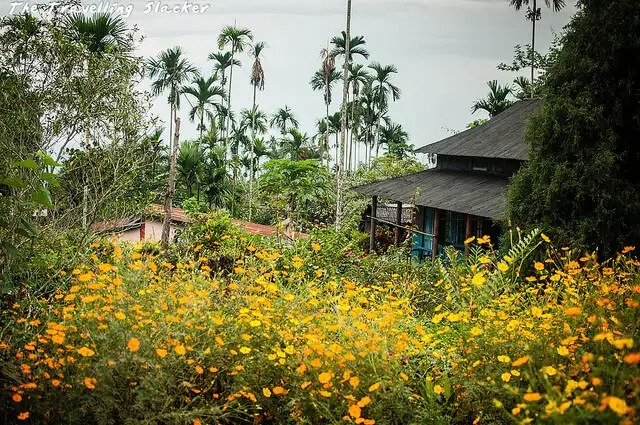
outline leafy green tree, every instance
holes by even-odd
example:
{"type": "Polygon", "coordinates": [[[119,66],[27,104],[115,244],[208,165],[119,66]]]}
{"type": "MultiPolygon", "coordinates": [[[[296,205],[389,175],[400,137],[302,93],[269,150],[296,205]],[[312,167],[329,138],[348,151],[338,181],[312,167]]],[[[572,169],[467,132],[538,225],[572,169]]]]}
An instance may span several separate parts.
{"type": "Polygon", "coordinates": [[[165,206],[162,236],[162,245],[166,247],[168,243],[175,184],[177,154],[179,139],[179,130],[180,122],[177,112],[179,105],[181,91],[185,83],[200,74],[197,70],[184,56],[180,47],[174,47],[161,52],[156,58],[152,58],[147,61],[147,68],[149,76],[152,80],[152,94],[157,96],[166,91],[170,92],[168,100],[171,106],[170,135],[173,139],[170,145],[171,156],[168,186],[165,201],[165,206]],[[171,124],[175,121],[175,134],[171,134],[171,124]]]}
{"type": "Polygon", "coordinates": [[[200,183],[202,171],[202,164],[205,154],[203,149],[199,142],[185,141],[180,146],[177,158],[177,173],[179,181],[185,185],[186,193],[184,199],[190,198],[194,193],[194,188],[197,192],[197,199],[199,202],[200,188],[200,183]]]}
{"type": "Polygon", "coordinates": [[[640,124],[640,25],[640,3],[623,0],[584,0],[569,26],[556,62],[547,73],[543,108],[531,119],[526,136],[531,146],[530,160],[514,177],[509,193],[509,214],[513,224],[528,228],[539,227],[552,234],[559,244],[599,250],[602,255],[609,256],[627,244],[640,243],[640,169],[637,162],[640,157],[640,124]]]}
{"type": "Polygon", "coordinates": [[[507,86],[502,86],[496,81],[498,80],[488,81],[487,84],[490,90],[486,97],[486,98],[478,100],[473,104],[471,109],[473,114],[479,110],[484,110],[489,114],[490,118],[502,112],[512,105],[513,101],[508,98],[511,94],[511,88],[507,86]]]}
{"type": "Polygon", "coordinates": [[[381,130],[380,144],[386,146],[389,154],[398,158],[403,158],[410,155],[413,151],[414,147],[408,144],[409,137],[408,133],[404,130],[400,124],[389,123],[381,130]]]}
{"type": "Polygon", "coordinates": [[[282,159],[268,161],[264,166],[264,173],[260,176],[259,185],[262,196],[268,201],[277,204],[277,206],[286,208],[288,219],[290,224],[294,221],[296,208],[312,202],[317,202],[331,199],[333,194],[333,188],[328,170],[324,167],[319,166],[318,162],[312,159],[297,161],[290,159],[282,159]]]}

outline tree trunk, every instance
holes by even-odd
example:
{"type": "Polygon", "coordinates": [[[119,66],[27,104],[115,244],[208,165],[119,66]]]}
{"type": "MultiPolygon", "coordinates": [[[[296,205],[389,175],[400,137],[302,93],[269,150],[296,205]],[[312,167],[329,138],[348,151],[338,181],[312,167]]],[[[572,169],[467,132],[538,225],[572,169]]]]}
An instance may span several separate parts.
{"type": "Polygon", "coordinates": [[[252,120],[252,134],[250,142],[249,151],[250,149],[249,158],[250,167],[249,176],[249,223],[252,219],[253,197],[253,190],[254,168],[254,158],[255,130],[255,124],[256,102],[256,95],[257,87],[258,86],[254,85],[253,90],[253,97],[252,120]]]}
{"type": "Polygon", "coordinates": [[[166,248],[169,242],[172,213],[172,206],[175,187],[177,153],[179,142],[180,120],[177,116],[176,105],[175,98],[172,107],[172,114],[175,118],[175,131],[173,141],[173,146],[171,146],[171,154],[169,178],[168,186],[165,201],[164,216],[161,241],[162,247],[166,248]]]}
{"type": "Polygon", "coordinates": [[[350,57],[350,40],[351,12],[352,2],[349,0],[347,2],[346,23],[345,46],[345,58],[343,68],[343,98],[341,110],[341,122],[339,156],[337,174],[337,188],[336,225],[336,230],[340,230],[342,210],[342,202],[343,178],[342,174],[344,166],[344,159],[345,139],[346,125],[348,94],[349,85],[348,76],[350,57]]]}
{"type": "Polygon", "coordinates": [[[534,96],[534,87],[535,55],[535,37],[537,14],[537,0],[533,0],[533,4],[532,27],[532,33],[531,56],[531,89],[530,87],[531,94],[531,98],[535,97],[534,96]]]}

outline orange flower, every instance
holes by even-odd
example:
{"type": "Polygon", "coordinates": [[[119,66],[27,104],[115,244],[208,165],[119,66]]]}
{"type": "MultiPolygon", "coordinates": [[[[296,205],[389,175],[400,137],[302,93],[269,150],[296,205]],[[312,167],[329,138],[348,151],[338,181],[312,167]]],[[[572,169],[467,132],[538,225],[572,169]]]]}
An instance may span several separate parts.
{"type": "Polygon", "coordinates": [[[167,350],[158,348],[160,349],[156,349],[156,353],[160,358],[164,358],[168,353],[167,350]]]}
{"type": "Polygon", "coordinates": [[[79,354],[84,357],[90,357],[94,355],[95,353],[94,351],[86,347],[81,347],[81,348],[77,350],[78,354],[79,354]]]}
{"type": "Polygon", "coordinates": [[[20,420],[27,420],[25,419],[29,418],[29,412],[22,412],[16,417],[20,420]]]}
{"type": "Polygon", "coordinates": [[[540,394],[536,392],[532,393],[525,393],[523,397],[525,401],[530,402],[534,402],[538,401],[542,398],[540,394]]]}
{"type": "Polygon", "coordinates": [[[640,352],[636,353],[631,353],[627,354],[624,358],[625,363],[630,364],[636,364],[640,363],[640,352]]]}
{"type": "Polygon", "coordinates": [[[94,378],[89,377],[85,377],[84,379],[84,383],[87,388],[90,389],[95,389],[95,387],[97,380],[94,378]]]}
{"type": "Polygon", "coordinates": [[[329,382],[332,378],[332,374],[328,372],[324,372],[319,375],[318,379],[320,383],[325,384],[329,382]]]}
{"type": "Polygon", "coordinates": [[[139,350],[140,345],[140,341],[136,338],[131,338],[128,343],[128,347],[131,352],[135,352],[139,350]]]}
{"type": "Polygon", "coordinates": [[[12,395],[12,400],[17,403],[21,402],[22,400],[22,396],[19,394],[16,393],[12,395]]]}
{"type": "Polygon", "coordinates": [[[572,307],[566,308],[564,312],[566,316],[570,316],[571,317],[576,316],[582,312],[581,308],[576,306],[572,307]]]}
{"type": "Polygon", "coordinates": [[[349,408],[349,415],[354,418],[357,419],[361,417],[361,409],[359,406],[355,405],[351,405],[349,408]]]}
{"type": "Polygon", "coordinates": [[[273,388],[273,394],[279,395],[286,394],[287,391],[281,386],[277,386],[273,388]]]}

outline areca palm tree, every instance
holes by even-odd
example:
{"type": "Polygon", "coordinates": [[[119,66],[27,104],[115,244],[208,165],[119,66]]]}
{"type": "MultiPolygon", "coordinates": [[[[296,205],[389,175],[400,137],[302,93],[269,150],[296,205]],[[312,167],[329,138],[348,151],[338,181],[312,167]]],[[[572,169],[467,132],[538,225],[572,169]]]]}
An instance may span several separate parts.
{"type": "Polygon", "coordinates": [[[166,247],[168,243],[172,210],[173,199],[175,187],[177,148],[178,150],[180,120],[176,113],[179,106],[181,87],[188,81],[200,74],[197,70],[183,55],[180,47],[174,47],[161,52],[156,58],[151,58],[147,61],[146,66],[150,78],[153,79],[151,87],[153,96],[157,96],[168,90],[168,100],[171,106],[170,126],[175,119],[175,133],[171,142],[171,126],[170,130],[170,147],[171,155],[169,179],[165,202],[165,213],[164,217],[161,244],[166,247]]]}
{"type": "Polygon", "coordinates": [[[207,78],[199,76],[194,79],[191,86],[183,87],[182,93],[194,97],[194,102],[189,113],[189,118],[193,123],[197,116],[199,119],[198,129],[200,133],[200,140],[202,140],[205,127],[204,123],[206,115],[207,121],[212,122],[215,117],[214,111],[220,114],[222,106],[221,102],[215,100],[217,97],[223,100],[225,96],[225,92],[222,86],[217,85],[218,79],[217,72],[207,78]]]}
{"type": "Polygon", "coordinates": [[[280,108],[272,117],[269,123],[272,128],[277,128],[283,136],[288,130],[290,125],[292,129],[299,127],[299,123],[295,117],[291,109],[285,104],[284,108],[280,108]]]}
{"type": "Polygon", "coordinates": [[[237,59],[232,58],[232,52],[218,52],[216,53],[211,53],[208,55],[208,59],[214,61],[214,70],[220,74],[221,78],[221,84],[224,88],[227,83],[227,69],[233,66],[241,66],[241,62],[237,59]]]}
{"type": "MultiPolygon", "coordinates": [[[[328,74],[325,74],[325,70],[323,65],[323,69],[316,71],[310,83],[313,90],[316,91],[322,91],[326,109],[326,113],[325,117],[328,122],[329,118],[329,107],[332,101],[332,88],[334,84],[342,78],[340,72],[336,70],[334,66],[328,70],[328,74]]],[[[326,138],[328,141],[328,133],[326,138]]]]}
{"type": "MultiPolygon", "coordinates": [[[[260,58],[261,53],[267,46],[265,42],[259,42],[251,47],[250,55],[254,60],[251,73],[250,82],[253,87],[253,104],[252,111],[256,112],[256,98],[257,90],[263,90],[265,83],[265,77],[260,58]]],[[[250,222],[252,217],[253,195],[253,167],[251,167],[249,182],[249,220],[250,222]]],[[[252,145],[255,141],[256,137],[256,123],[254,119],[251,123],[251,128],[252,132],[250,142],[252,145]]],[[[249,148],[249,158],[250,164],[253,164],[253,154],[254,150],[251,145],[249,148]]],[[[266,115],[265,117],[265,133],[266,131],[266,115]]],[[[255,118],[255,112],[253,115],[255,118]]]]}
{"type": "MultiPolygon", "coordinates": [[[[227,106],[230,111],[231,109],[232,80],[233,74],[233,69],[236,63],[235,58],[235,54],[244,52],[250,45],[250,43],[253,39],[252,33],[249,29],[243,28],[239,28],[235,26],[225,26],[222,30],[218,37],[218,45],[219,49],[224,49],[229,45],[231,49],[231,63],[229,66],[229,85],[227,93],[227,106]]],[[[228,120],[227,118],[226,134],[227,140],[229,136],[229,131],[228,120]]]]}
{"type": "Polygon", "coordinates": [[[350,109],[351,111],[351,130],[349,156],[348,162],[349,162],[351,168],[352,155],[355,146],[355,155],[357,162],[357,140],[354,147],[354,138],[353,136],[356,122],[355,113],[359,106],[356,100],[360,96],[361,86],[365,84],[369,75],[364,65],[358,64],[350,64],[349,73],[349,81],[351,85],[351,92],[353,101],[350,109]]]}
{"type": "Polygon", "coordinates": [[[295,129],[290,129],[288,132],[287,137],[282,138],[281,143],[283,153],[289,156],[290,159],[296,161],[308,159],[311,140],[306,133],[302,133],[295,129]]]}
{"type": "Polygon", "coordinates": [[[184,141],[180,146],[177,161],[177,173],[181,180],[185,185],[187,193],[187,197],[191,197],[195,188],[197,188],[198,198],[199,199],[200,190],[199,185],[201,179],[202,169],[202,161],[204,157],[204,152],[199,142],[184,141]]]}
{"type": "Polygon", "coordinates": [[[372,83],[372,88],[377,100],[378,116],[378,120],[376,128],[376,138],[375,140],[376,150],[379,143],[380,131],[380,125],[383,114],[382,113],[388,106],[388,100],[390,96],[394,102],[399,99],[401,94],[400,89],[391,82],[392,75],[398,72],[397,68],[393,65],[388,65],[384,66],[376,62],[375,62],[368,66],[374,71],[372,83]]]}
{"type": "Polygon", "coordinates": [[[382,129],[380,141],[380,144],[386,145],[389,153],[390,154],[398,158],[402,158],[408,155],[406,153],[413,151],[413,146],[408,144],[409,135],[402,127],[400,124],[395,124],[390,122],[382,129]]]}
{"type": "Polygon", "coordinates": [[[511,93],[511,88],[507,86],[501,86],[496,80],[486,82],[490,90],[485,99],[476,100],[472,106],[472,114],[480,110],[484,110],[489,113],[490,118],[502,112],[512,105],[513,101],[508,98],[511,93]]]}
{"type": "MultiPolygon", "coordinates": [[[[538,7],[538,0],[509,0],[509,4],[515,8],[518,12],[524,6],[528,6],[526,16],[526,18],[532,22],[531,60],[531,87],[534,87],[535,77],[535,45],[536,25],[536,21],[541,19],[541,11],[538,7]]],[[[544,0],[547,7],[551,9],[555,12],[558,12],[565,7],[565,0],[544,0]]],[[[533,90],[531,90],[531,97],[534,96],[533,90]]]]}

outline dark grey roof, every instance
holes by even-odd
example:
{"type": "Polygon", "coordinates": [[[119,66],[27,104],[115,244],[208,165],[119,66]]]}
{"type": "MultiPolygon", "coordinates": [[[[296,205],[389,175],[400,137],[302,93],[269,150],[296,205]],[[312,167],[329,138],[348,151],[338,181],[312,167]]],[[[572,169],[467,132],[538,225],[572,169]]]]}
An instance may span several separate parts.
{"type": "Polygon", "coordinates": [[[376,195],[383,199],[412,203],[417,187],[419,191],[415,204],[495,219],[506,217],[506,203],[505,194],[509,179],[476,172],[439,169],[430,169],[418,173],[359,186],[351,189],[361,194],[371,196],[376,195]]]}
{"type": "Polygon", "coordinates": [[[519,101],[503,112],[497,115],[484,124],[459,133],[442,140],[417,149],[416,152],[420,153],[512,159],[527,160],[529,148],[524,139],[526,124],[527,119],[540,108],[542,101],[537,99],[519,101]]]}

